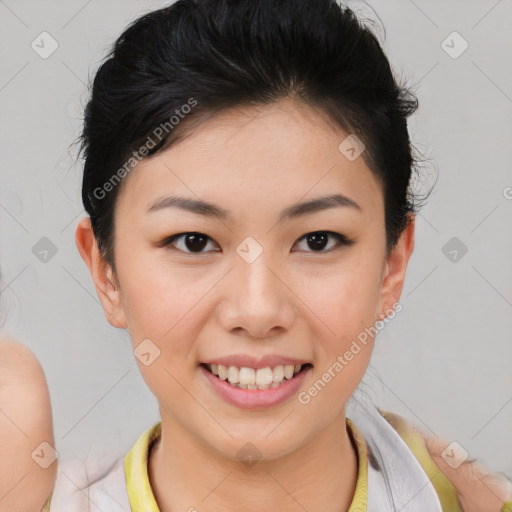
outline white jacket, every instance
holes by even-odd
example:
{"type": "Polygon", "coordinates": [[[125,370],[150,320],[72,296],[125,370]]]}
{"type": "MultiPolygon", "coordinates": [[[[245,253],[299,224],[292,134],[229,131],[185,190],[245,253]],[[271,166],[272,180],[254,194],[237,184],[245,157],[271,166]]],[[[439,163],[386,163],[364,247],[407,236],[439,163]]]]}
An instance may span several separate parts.
{"type": "MultiPolygon", "coordinates": [[[[413,439],[416,434],[398,427],[405,424],[400,416],[381,411],[373,406],[354,411],[347,423],[356,426],[360,459],[364,449],[364,460],[359,461],[360,471],[356,496],[349,512],[460,512],[455,490],[441,472],[434,478],[428,476],[424,468],[434,467],[431,459],[427,461],[423,451],[423,467],[419,461],[419,451],[413,452],[404,439],[413,439]],[[361,472],[367,477],[364,488],[360,486],[361,472]],[[444,511],[441,505],[439,494],[444,494],[444,511]],[[437,488],[432,484],[437,480],[437,488]]],[[[145,431],[127,456],[111,462],[100,461],[86,465],[82,461],[74,460],[60,464],[55,488],[43,511],[48,512],[159,512],[153,497],[148,501],[140,497],[143,506],[136,506],[133,496],[140,491],[133,488],[127,489],[132,485],[125,475],[132,470],[127,468],[127,459],[130,454],[138,460],[140,472],[146,489],[150,489],[146,472],[148,444],[160,433],[160,422],[145,431]],[[153,506],[145,505],[153,500],[153,506]]]]}

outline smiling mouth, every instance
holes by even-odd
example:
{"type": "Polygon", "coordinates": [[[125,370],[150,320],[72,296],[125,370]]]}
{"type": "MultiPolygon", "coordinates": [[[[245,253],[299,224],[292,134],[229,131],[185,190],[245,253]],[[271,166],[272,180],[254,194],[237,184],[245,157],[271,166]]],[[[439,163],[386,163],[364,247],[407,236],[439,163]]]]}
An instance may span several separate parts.
{"type": "Polygon", "coordinates": [[[201,363],[201,366],[221,380],[236,388],[251,390],[265,390],[271,388],[276,388],[312,367],[312,364],[308,363],[301,365],[278,365],[272,368],[268,367],[259,369],[231,366],[201,363]]]}

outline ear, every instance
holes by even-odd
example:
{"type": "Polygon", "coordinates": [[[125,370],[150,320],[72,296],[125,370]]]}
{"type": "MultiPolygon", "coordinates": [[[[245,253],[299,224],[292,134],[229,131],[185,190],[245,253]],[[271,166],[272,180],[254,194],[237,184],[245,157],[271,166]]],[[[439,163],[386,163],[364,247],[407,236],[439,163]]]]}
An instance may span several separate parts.
{"type": "Polygon", "coordinates": [[[101,256],[91,224],[90,217],[81,219],[76,229],[75,240],[79,253],[86,264],[93,280],[97,293],[103,307],[107,321],[114,327],[123,328],[127,327],[126,317],[122,303],[120,290],[112,271],[111,267],[101,256]]]}
{"type": "Polygon", "coordinates": [[[383,319],[387,316],[386,313],[390,311],[393,307],[399,301],[403,287],[408,262],[414,247],[415,217],[413,213],[408,213],[409,220],[396,245],[387,259],[383,276],[381,295],[378,308],[379,313],[378,318],[383,319]]]}

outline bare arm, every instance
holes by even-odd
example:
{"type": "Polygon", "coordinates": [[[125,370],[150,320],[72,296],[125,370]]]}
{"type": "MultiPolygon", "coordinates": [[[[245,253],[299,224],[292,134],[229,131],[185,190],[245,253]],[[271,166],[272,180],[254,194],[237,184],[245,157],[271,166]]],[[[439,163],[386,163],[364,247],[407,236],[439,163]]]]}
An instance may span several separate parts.
{"type": "Polygon", "coordinates": [[[57,473],[57,462],[55,458],[52,413],[49,392],[45,376],[40,364],[32,352],[22,344],[0,334],[0,512],[39,512],[53,489],[57,473]]]}

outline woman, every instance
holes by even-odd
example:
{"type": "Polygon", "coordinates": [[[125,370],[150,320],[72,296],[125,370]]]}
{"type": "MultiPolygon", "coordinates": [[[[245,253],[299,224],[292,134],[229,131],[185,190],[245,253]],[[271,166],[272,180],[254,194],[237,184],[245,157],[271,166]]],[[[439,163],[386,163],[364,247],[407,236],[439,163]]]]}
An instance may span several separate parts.
{"type": "Polygon", "coordinates": [[[415,166],[406,121],[418,106],[415,97],[397,83],[376,37],[347,9],[330,0],[182,0],[141,17],[121,35],[96,75],[86,112],[82,140],[85,159],[82,196],[87,215],[76,228],[76,243],[92,277],[109,323],[128,330],[141,374],[159,402],[161,421],[146,430],[123,460],[103,462],[98,470],[64,465],[44,510],[161,510],[261,510],[264,506],[284,510],[509,511],[511,483],[495,475],[474,473],[480,468],[468,461],[452,468],[441,456],[448,443],[429,441],[397,415],[370,407],[349,420],[345,406],[367,370],[379,323],[388,321],[397,311],[407,266],[414,246],[414,217],[420,203],[408,187],[415,166]]]}

